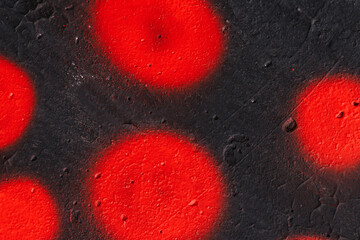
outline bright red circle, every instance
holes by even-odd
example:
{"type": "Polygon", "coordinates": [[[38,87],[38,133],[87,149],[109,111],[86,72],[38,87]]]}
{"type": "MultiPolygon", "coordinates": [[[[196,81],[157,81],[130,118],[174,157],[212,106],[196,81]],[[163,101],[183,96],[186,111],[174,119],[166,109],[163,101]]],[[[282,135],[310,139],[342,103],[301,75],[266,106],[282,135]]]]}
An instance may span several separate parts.
{"type": "Polygon", "coordinates": [[[298,100],[299,104],[297,111],[298,137],[303,148],[310,158],[320,165],[340,169],[348,168],[358,164],[360,160],[360,105],[358,105],[360,98],[360,83],[359,79],[349,76],[339,76],[341,75],[327,78],[306,88],[304,92],[298,100]]]}
{"type": "Polygon", "coordinates": [[[15,240],[53,239],[55,237],[59,227],[59,218],[55,204],[51,196],[41,185],[34,181],[27,179],[16,179],[0,183],[0,239],[15,240]]]}
{"type": "Polygon", "coordinates": [[[107,149],[98,160],[91,176],[90,185],[91,199],[96,218],[102,223],[107,233],[116,239],[126,239],[130,240],[145,239],[201,239],[209,234],[213,230],[223,208],[224,194],[223,184],[218,170],[209,155],[186,139],[175,134],[158,131],[151,131],[137,134],[126,139],[107,149]]]}
{"type": "Polygon", "coordinates": [[[14,64],[7,60],[0,57],[0,149],[11,145],[18,140],[28,126],[31,119],[34,108],[34,91],[29,76],[22,70],[14,64]]]}
{"type": "Polygon", "coordinates": [[[170,90],[176,88],[188,87],[201,80],[214,70],[219,63],[224,50],[224,41],[221,29],[221,21],[205,0],[96,0],[94,11],[94,22],[96,34],[100,43],[111,59],[114,65],[138,79],[141,83],[150,85],[154,87],[170,90]]]}

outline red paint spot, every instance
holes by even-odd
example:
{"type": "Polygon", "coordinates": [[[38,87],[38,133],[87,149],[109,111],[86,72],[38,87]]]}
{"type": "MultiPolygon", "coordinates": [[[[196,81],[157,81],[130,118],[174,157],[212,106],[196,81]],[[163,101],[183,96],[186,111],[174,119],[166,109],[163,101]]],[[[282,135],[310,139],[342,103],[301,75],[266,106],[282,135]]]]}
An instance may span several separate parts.
{"type": "Polygon", "coordinates": [[[205,0],[97,0],[94,11],[94,22],[96,34],[102,46],[110,57],[114,65],[138,79],[142,83],[169,90],[176,88],[187,87],[201,80],[213,71],[219,63],[224,50],[224,46],[220,20],[205,0]]]}
{"type": "Polygon", "coordinates": [[[334,76],[312,85],[308,87],[299,99],[300,104],[297,111],[298,137],[306,153],[318,164],[338,169],[338,170],[351,167],[358,164],[360,159],[360,107],[355,104],[359,101],[360,95],[360,80],[349,76],[334,76]]]}
{"type": "Polygon", "coordinates": [[[34,107],[34,91],[27,74],[12,63],[0,57],[0,149],[8,146],[14,143],[21,135],[29,124],[34,107]]]}
{"type": "Polygon", "coordinates": [[[51,196],[49,194],[42,186],[35,182],[27,179],[16,179],[6,182],[0,183],[0,239],[16,240],[20,239],[24,240],[45,239],[53,239],[56,235],[59,225],[59,219],[56,208],[51,196]]]}
{"type": "Polygon", "coordinates": [[[183,138],[172,133],[152,131],[138,134],[116,144],[106,151],[98,161],[90,176],[91,189],[90,189],[92,202],[100,201],[101,205],[93,208],[97,219],[102,222],[106,232],[116,239],[198,239],[206,237],[213,229],[223,207],[224,187],[217,169],[213,164],[213,160],[202,150],[183,138]],[[101,177],[96,179],[93,175],[101,171],[101,177]]]}

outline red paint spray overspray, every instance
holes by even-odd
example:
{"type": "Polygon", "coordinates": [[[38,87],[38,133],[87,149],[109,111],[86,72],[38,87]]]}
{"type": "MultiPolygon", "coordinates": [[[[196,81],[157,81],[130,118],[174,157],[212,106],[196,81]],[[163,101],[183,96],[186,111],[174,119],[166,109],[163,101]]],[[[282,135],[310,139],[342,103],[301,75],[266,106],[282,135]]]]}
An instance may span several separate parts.
{"type": "Polygon", "coordinates": [[[121,70],[136,78],[139,82],[156,88],[169,90],[189,87],[200,81],[214,71],[220,62],[224,51],[224,43],[220,18],[214,12],[205,0],[96,0],[93,10],[93,20],[95,33],[100,44],[110,58],[112,63],[121,70]]]}
{"type": "Polygon", "coordinates": [[[155,131],[145,131],[129,137],[105,150],[92,170],[89,182],[89,189],[92,208],[96,218],[103,226],[105,231],[115,239],[126,239],[130,240],[141,239],[203,239],[213,230],[220,216],[224,206],[224,186],[219,172],[210,156],[187,139],[171,132],[155,131]]]}

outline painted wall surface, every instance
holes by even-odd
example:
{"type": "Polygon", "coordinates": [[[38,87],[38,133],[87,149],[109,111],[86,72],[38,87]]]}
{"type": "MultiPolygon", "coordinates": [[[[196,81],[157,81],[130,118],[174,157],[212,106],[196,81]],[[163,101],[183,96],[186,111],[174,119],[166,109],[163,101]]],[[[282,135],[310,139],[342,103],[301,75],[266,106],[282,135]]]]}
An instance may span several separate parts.
{"type": "Polygon", "coordinates": [[[360,0],[272,0],[0,0],[0,240],[68,239],[151,240],[163,239],[276,240],[360,240],[360,76],[360,0]]]}

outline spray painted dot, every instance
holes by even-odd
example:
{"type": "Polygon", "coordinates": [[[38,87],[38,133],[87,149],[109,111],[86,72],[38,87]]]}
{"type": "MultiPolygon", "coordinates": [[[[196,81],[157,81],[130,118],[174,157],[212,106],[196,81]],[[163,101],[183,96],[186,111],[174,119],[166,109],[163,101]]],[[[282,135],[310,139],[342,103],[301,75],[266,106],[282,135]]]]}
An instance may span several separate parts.
{"type": "Polygon", "coordinates": [[[224,41],[222,33],[220,20],[205,0],[98,0],[94,10],[94,28],[100,44],[104,48],[114,65],[136,78],[140,82],[154,87],[168,90],[188,87],[198,82],[214,71],[221,59],[224,49],[224,41]]]}
{"type": "Polygon", "coordinates": [[[106,232],[114,238],[119,239],[203,239],[213,230],[223,208],[224,196],[224,188],[220,174],[209,155],[186,139],[173,133],[158,131],[147,131],[132,136],[116,144],[105,151],[98,160],[89,178],[92,204],[100,200],[101,205],[92,208],[96,217],[102,224],[106,232]],[[93,173],[101,173],[101,178],[95,178],[93,173]]]}
{"type": "Polygon", "coordinates": [[[299,99],[299,107],[297,110],[298,137],[301,143],[302,149],[308,154],[309,158],[321,166],[331,167],[338,170],[345,169],[358,165],[360,158],[360,108],[358,105],[360,98],[360,80],[354,77],[337,75],[318,82],[307,87],[299,99]]]}
{"type": "Polygon", "coordinates": [[[28,126],[31,119],[34,108],[34,91],[29,78],[27,74],[13,63],[0,57],[0,149],[7,147],[15,143],[24,132],[28,126]]]}
{"type": "Polygon", "coordinates": [[[55,204],[52,198],[46,190],[41,185],[34,181],[27,179],[19,179],[21,178],[0,183],[0,239],[16,239],[27,240],[42,239],[46,240],[55,238],[58,231],[59,225],[59,218],[55,204]]]}

